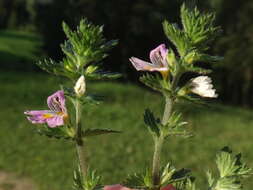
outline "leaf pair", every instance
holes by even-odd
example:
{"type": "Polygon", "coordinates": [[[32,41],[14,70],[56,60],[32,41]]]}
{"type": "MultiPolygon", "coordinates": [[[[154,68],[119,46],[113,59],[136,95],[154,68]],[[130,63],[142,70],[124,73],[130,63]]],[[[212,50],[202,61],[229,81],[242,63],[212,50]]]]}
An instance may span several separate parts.
{"type": "Polygon", "coordinates": [[[98,174],[94,171],[90,171],[88,168],[87,174],[84,178],[81,172],[80,167],[74,171],[73,179],[74,183],[73,184],[73,189],[76,190],[94,190],[95,188],[100,186],[101,181],[101,177],[97,175],[98,174]]]}
{"type": "Polygon", "coordinates": [[[170,118],[167,124],[166,125],[162,125],[159,118],[155,118],[154,114],[148,109],[146,109],[144,115],[144,121],[152,135],[156,137],[160,137],[161,134],[165,138],[169,136],[177,136],[190,137],[191,135],[190,133],[183,129],[183,125],[184,126],[188,123],[186,122],[182,122],[181,119],[181,114],[178,114],[174,112],[170,117],[170,118]]]}
{"type": "MultiPolygon", "coordinates": [[[[50,128],[46,126],[42,126],[37,128],[37,132],[42,135],[44,135],[50,138],[62,139],[71,140],[75,140],[76,136],[74,129],[69,127],[65,126],[54,128],[50,128]]],[[[87,129],[83,131],[82,137],[85,138],[93,136],[103,135],[105,134],[120,133],[120,131],[113,130],[109,129],[87,129]]]]}

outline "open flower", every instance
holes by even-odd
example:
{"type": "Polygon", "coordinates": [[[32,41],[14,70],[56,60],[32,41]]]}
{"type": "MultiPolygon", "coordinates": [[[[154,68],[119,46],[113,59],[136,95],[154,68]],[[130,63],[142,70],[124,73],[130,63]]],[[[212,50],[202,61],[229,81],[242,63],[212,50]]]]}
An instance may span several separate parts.
{"type": "Polygon", "coordinates": [[[218,96],[213,88],[212,81],[210,77],[206,76],[198,76],[200,77],[193,78],[190,83],[191,89],[190,88],[191,92],[192,92],[199,95],[203,97],[215,98],[219,97],[218,96]]]}
{"type": "Polygon", "coordinates": [[[38,124],[47,123],[49,127],[53,128],[55,127],[64,125],[64,123],[68,116],[67,111],[65,105],[65,101],[64,92],[62,90],[55,92],[55,93],[47,98],[47,103],[50,110],[40,110],[28,111],[24,112],[27,116],[27,118],[30,122],[34,124],[38,124]]]}
{"type": "Polygon", "coordinates": [[[162,44],[157,47],[150,52],[150,59],[151,63],[149,62],[147,62],[135,57],[132,57],[129,59],[130,61],[136,69],[138,71],[156,71],[160,72],[165,78],[168,74],[168,67],[167,56],[168,50],[165,46],[165,44],[162,44]]]}

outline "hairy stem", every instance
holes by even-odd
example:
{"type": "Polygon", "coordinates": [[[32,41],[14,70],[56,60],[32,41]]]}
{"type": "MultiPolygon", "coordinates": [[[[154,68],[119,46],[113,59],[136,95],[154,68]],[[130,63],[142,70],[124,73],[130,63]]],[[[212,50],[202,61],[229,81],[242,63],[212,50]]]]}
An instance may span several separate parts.
{"type": "Polygon", "coordinates": [[[152,175],[153,185],[154,187],[158,185],[159,185],[160,179],[160,171],[159,173],[160,167],[160,158],[163,142],[163,138],[158,138],[155,143],[154,153],[153,158],[153,162],[152,175]]]}
{"type": "MultiPolygon", "coordinates": [[[[160,136],[156,138],[155,143],[154,153],[153,158],[152,178],[153,182],[153,186],[156,187],[159,185],[160,181],[160,158],[163,144],[164,138],[163,134],[160,134],[160,136]]],[[[163,125],[167,124],[168,121],[171,114],[172,106],[172,101],[170,97],[166,96],[165,99],[166,103],[165,104],[164,112],[162,122],[163,125]]]]}
{"type": "Polygon", "coordinates": [[[83,177],[87,176],[86,175],[87,169],[85,155],[84,146],[84,142],[82,137],[81,122],[81,106],[79,100],[76,100],[75,106],[76,112],[76,146],[78,158],[80,167],[83,177]]]}

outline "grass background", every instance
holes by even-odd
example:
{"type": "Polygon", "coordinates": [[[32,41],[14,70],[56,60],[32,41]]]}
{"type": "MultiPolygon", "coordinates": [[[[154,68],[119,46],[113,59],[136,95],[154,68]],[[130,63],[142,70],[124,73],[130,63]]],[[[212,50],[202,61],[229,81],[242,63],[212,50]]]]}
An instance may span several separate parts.
{"type": "MultiPolygon", "coordinates": [[[[75,151],[73,143],[63,140],[57,140],[38,135],[35,131],[36,125],[31,125],[26,119],[23,113],[25,110],[46,109],[46,98],[58,89],[60,80],[47,74],[12,71],[0,71],[0,91],[1,95],[0,104],[0,144],[1,149],[0,160],[0,170],[12,172],[29,177],[37,183],[41,190],[55,190],[70,189],[72,182],[72,172],[75,165],[75,151]]],[[[163,108],[163,103],[160,95],[148,90],[134,85],[109,82],[87,83],[88,91],[106,96],[102,105],[85,107],[83,121],[86,127],[103,128],[110,128],[123,131],[123,133],[100,136],[91,138],[87,141],[88,153],[91,168],[97,169],[105,184],[118,183],[124,179],[127,174],[142,171],[151,163],[153,146],[152,140],[145,127],[142,120],[144,109],[148,107],[160,115],[163,108]]],[[[181,106],[177,108],[184,113],[185,120],[189,122],[188,128],[195,132],[195,137],[189,139],[169,138],[164,147],[163,151],[162,162],[171,161],[178,168],[190,168],[197,179],[197,183],[202,190],[205,186],[205,170],[210,169],[215,170],[214,160],[216,152],[227,144],[236,152],[242,152],[244,159],[251,167],[253,158],[252,146],[253,122],[252,111],[234,107],[221,105],[216,103],[210,107],[198,107],[190,105],[181,106]]],[[[34,55],[40,42],[34,38],[32,39],[19,37],[17,40],[21,40],[19,49],[6,48],[12,43],[11,47],[15,46],[14,37],[0,32],[0,55],[6,55],[12,51],[18,61],[27,54],[27,60],[19,63],[22,65],[37,59],[34,55]]],[[[245,189],[250,190],[253,185],[252,179],[245,182],[245,189]]],[[[0,64],[6,63],[9,58],[4,59],[0,56],[0,64]]],[[[21,33],[14,32],[18,37],[21,33]]],[[[9,60],[10,64],[17,61],[9,60]]]]}

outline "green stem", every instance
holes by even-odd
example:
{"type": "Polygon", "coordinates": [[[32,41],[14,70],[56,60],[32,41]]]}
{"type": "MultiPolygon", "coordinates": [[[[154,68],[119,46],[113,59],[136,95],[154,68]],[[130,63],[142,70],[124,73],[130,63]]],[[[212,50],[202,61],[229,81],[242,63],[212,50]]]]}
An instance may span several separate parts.
{"type": "Polygon", "coordinates": [[[82,136],[81,123],[81,106],[79,100],[76,100],[75,104],[76,114],[76,146],[78,158],[81,171],[84,178],[85,178],[87,171],[86,160],[85,158],[84,143],[82,136]]]}
{"type": "Polygon", "coordinates": [[[155,188],[158,184],[159,186],[160,180],[160,171],[159,173],[160,167],[160,158],[163,142],[163,138],[157,138],[155,142],[155,145],[153,158],[153,162],[152,175],[153,185],[155,188]]]}
{"type": "Polygon", "coordinates": [[[167,96],[165,98],[165,105],[163,117],[162,122],[163,125],[166,125],[168,121],[171,114],[172,107],[172,103],[173,103],[171,98],[167,96]]]}
{"type": "MultiPolygon", "coordinates": [[[[155,139],[155,145],[153,159],[152,177],[153,182],[153,186],[158,188],[159,190],[160,180],[160,158],[163,144],[164,140],[164,138],[163,134],[159,134],[161,135],[155,139]]],[[[172,100],[170,97],[166,96],[165,98],[166,104],[165,102],[165,107],[162,122],[163,125],[166,125],[168,121],[171,114],[172,106],[172,100]]]]}

